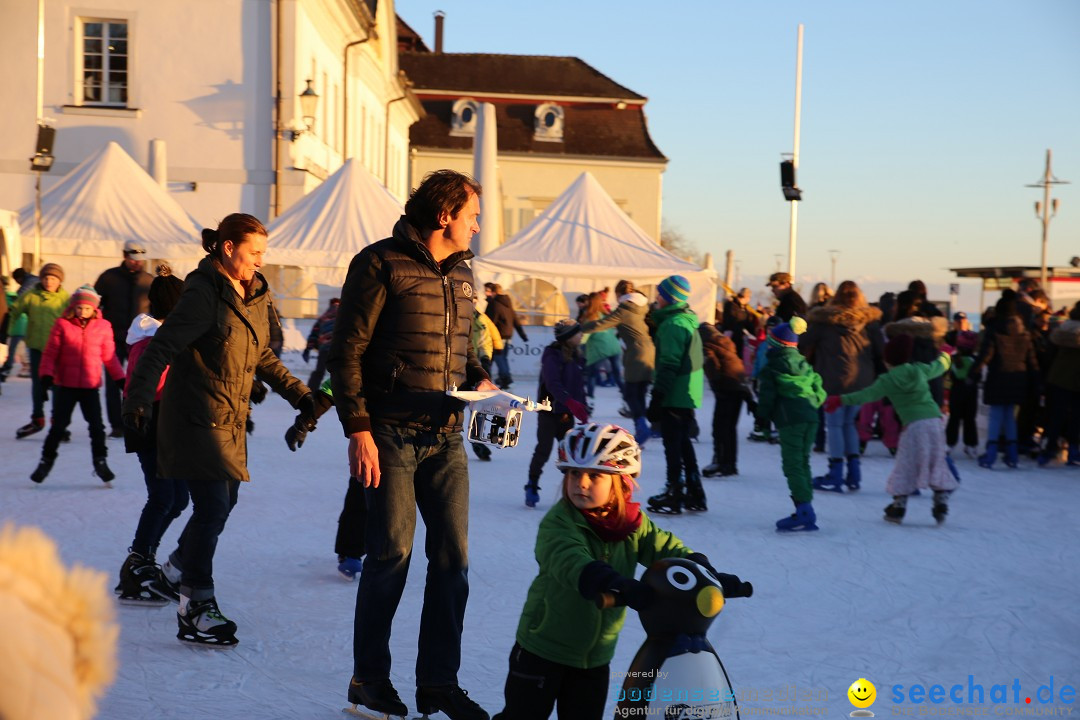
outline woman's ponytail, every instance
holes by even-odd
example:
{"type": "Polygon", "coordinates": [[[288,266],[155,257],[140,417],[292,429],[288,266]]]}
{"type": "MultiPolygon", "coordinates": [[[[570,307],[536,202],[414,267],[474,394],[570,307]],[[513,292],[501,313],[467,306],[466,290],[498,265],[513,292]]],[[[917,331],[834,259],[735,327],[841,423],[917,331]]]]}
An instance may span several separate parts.
{"type": "Polygon", "coordinates": [[[219,231],[209,228],[204,228],[201,233],[202,239],[202,247],[207,253],[216,258],[220,259],[221,253],[219,231]]]}

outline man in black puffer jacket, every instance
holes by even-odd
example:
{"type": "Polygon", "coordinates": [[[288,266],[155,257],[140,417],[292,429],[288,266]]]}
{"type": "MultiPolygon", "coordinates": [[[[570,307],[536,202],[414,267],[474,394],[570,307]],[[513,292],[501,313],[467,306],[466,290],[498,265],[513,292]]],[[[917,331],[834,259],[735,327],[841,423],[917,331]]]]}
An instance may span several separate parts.
{"type": "Polygon", "coordinates": [[[478,228],[480,186],[472,178],[448,169],[429,174],[411,196],[390,237],[365,248],[352,260],[342,291],[327,362],[335,405],[349,443],[350,472],[355,481],[363,483],[368,514],[367,555],[359,582],[354,630],[354,667],[348,700],[393,716],[408,712],[391,683],[390,631],[410,566],[417,505],[425,521],[428,538],[428,566],[416,668],[416,705],[421,714],[442,711],[455,720],[487,720],[488,715],[457,686],[461,633],[468,592],[467,538],[469,479],[462,435],[464,403],[445,395],[450,386],[494,390],[470,343],[474,291],[468,244],[478,228]]]}

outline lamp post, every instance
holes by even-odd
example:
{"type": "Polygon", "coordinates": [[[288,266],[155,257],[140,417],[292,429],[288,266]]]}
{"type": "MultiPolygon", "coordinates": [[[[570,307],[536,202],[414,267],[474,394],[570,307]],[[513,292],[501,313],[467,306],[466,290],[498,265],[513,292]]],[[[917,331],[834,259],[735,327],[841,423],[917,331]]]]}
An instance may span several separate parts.
{"type": "Polygon", "coordinates": [[[281,171],[280,144],[282,139],[287,137],[290,142],[295,142],[297,138],[313,129],[316,120],[315,116],[320,96],[316,92],[312,86],[313,80],[307,79],[305,89],[299,94],[299,98],[304,126],[300,128],[294,127],[286,128],[281,121],[280,106],[282,100],[279,92],[278,97],[278,111],[275,144],[275,155],[274,159],[275,173],[275,187],[273,213],[275,217],[280,214],[281,202],[281,171]]]}
{"type": "Polygon", "coordinates": [[[830,287],[835,294],[836,289],[836,265],[837,259],[841,251],[836,249],[830,249],[829,251],[831,262],[831,268],[830,287]]]}
{"type": "Polygon", "coordinates": [[[1057,184],[1068,184],[1068,181],[1057,180],[1052,174],[1051,169],[1052,150],[1048,149],[1046,155],[1046,166],[1044,176],[1041,182],[1027,185],[1027,187],[1040,187],[1044,189],[1044,199],[1041,203],[1036,200],[1035,207],[1035,213],[1042,225],[1041,252],[1041,285],[1044,291],[1047,291],[1047,261],[1048,229],[1050,221],[1056,215],[1059,205],[1058,198],[1050,199],[1050,186],[1057,184]]]}

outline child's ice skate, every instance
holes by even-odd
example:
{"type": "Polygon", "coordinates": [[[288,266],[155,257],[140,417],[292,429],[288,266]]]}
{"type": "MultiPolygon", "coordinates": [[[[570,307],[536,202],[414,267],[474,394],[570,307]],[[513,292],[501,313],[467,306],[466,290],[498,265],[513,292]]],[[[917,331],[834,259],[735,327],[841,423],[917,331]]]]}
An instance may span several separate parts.
{"type": "Polygon", "coordinates": [[[900,525],[906,512],[907,496],[902,495],[898,495],[894,497],[894,501],[883,510],[885,514],[884,519],[888,522],[900,525]]]}
{"type": "Polygon", "coordinates": [[[347,580],[351,581],[355,580],[362,570],[362,560],[359,558],[355,558],[344,556],[339,556],[339,563],[337,567],[339,573],[347,580]]]}
{"type": "Polygon", "coordinates": [[[389,720],[391,716],[403,718],[408,714],[408,708],[401,700],[390,680],[374,681],[361,683],[352,678],[348,690],[348,701],[352,704],[351,708],[344,708],[343,713],[370,720],[389,720]]]}
{"type": "Polygon", "coordinates": [[[540,487],[536,484],[531,482],[524,486],[525,494],[525,505],[531,508],[535,507],[539,502],[540,498],[539,493],[540,487]]]}
{"type": "Polygon", "coordinates": [[[948,500],[950,493],[949,491],[942,491],[934,490],[932,514],[938,525],[943,524],[948,512],[948,500]]]}
{"type": "Polygon", "coordinates": [[[829,458],[829,471],[823,476],[814,477],[812,484],[815,490],[839,493],[844,493],[844,460],[841,458],[829,458]]]}
{"type": "Polygon", "coordinates": [[[42,483],[50,473],[56,459],[56,455],[48,456],[43,454],[38,466],[30,475],[30,479],[36,483],[42,483]]]}
{"type": "Polygon", "coordinates": [[[816,514],[810,502],[799,503],[792,498],[795,508],[795,512],[789,516],[781,519],[776,522],[776,528],[777,532],[795,532],[816,531],[820,528],[816,525],[816,514]]]}
{"type": "Polygon", "coordinates": [[[664,514],[681,514],[684,501],[684,490],[681,482],[677,483],[668,483],[662,492],[648,498],[648,509],[652,512],[664,514]]]}

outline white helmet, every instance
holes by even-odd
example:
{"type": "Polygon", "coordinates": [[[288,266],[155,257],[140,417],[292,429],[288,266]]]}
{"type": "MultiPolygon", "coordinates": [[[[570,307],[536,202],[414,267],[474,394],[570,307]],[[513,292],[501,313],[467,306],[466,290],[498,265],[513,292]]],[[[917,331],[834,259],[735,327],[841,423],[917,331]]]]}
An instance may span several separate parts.
{"type": "Polygon", "coordinates": [[[581,469],[628,475],[635,478],[641,473],[641,450],[634,438],[627,430],[615,425],[607,424],[588,423],[579,425],[570,430],[559,443],[556,467],[561,470],[581,469]]]}

